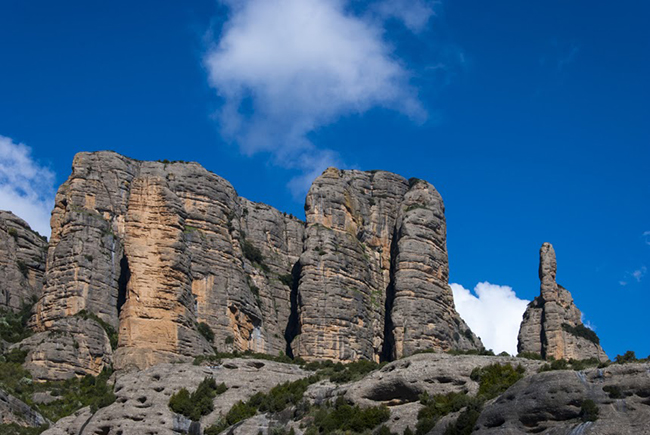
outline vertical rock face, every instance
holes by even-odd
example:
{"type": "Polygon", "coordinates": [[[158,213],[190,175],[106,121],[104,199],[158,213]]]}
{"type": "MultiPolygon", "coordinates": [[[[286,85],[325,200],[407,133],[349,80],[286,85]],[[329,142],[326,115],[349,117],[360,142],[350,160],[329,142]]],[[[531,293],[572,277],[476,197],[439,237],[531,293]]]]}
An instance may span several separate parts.
{"type": "Polygon", "coordinates": [[[541,283],[541,294],[530,303],[524,314],[518,337],[518,352],[531,352],[539,354],[546,359],[573,359],[580,360],[590,358],[595,358],[606,361],[607,357],[599,344],[599,340],[595,333],[583,325],[581,319],[581,313],[574,303],[571,295],[568,290],[557,284],[556,279],[557,265],[555,252],[551,244],[545,242],[540,249],[540,256],[539,275],[541,283]]]}
{"type": "Polygon", "coordinates": [[[0,309],[19,310],[25,303],[30,303],[41,295],[44,279],[46,254],[48,242],[29,228],[27,223],[10,212],[0,210],[0,309]]]}
{"type": "Polygon", "coordinates": [[[43,294],[31,322],[39,337],[24,344],[30,349],[26,363],[40,379],[63,378],[72,374],[98,374],[105,365],[145,367],[161,362],[183,360],[214,351],[251,351],[275,354],[285,352],[308,359],[355,360],[363,358],[377,360],[398,358],[422,349],[474,349],[483,347],[455,311],[448,277],[444,207],[438,192],[428,183],[385,172],[341,171],[331,168],[314,182],[305,204],[307,223],[267,206],[240,197],[229,183],[193,162],[139,162],[111,152],[80,153],[74,158],[72,174],[57,193],[43,294]],[[215,335],[213,343],[199,333],[198,323],[206,323],[215,335]],[[58,361],[54,368],[48,361],[58,361]]]}
{"type": "Polygon", "coordinates": [[[307,359],[325,358],[340,361],[347,361],[365,358],[377,360],[398,358],[420,349],[474,349],[483,347],[454,310],[452,292],[448,285],[448,268],[444,211],[440,196],[430,184],[419,180],[408,181],[397,175],[385,172],[342,171],[330,168],[314,181],[307,197],[305,206],[307,222],[304,251],[300,259],[300,280],[297,293],[298,325],[291,345],[294,354],[307,359]]]}
{"type": "MultiPolygon", "coordinates": [[[[73,175],[59,188],[52,220],[53,228],[44,295],[37,305],[33,326],[40,331],[63,331],[75,338],[76,331],[66,327],[69,318],[90,313],[119,331],[119,346],[112,361],[116,367],[135,366],[142,367],[165,361],[182,359],[212,351],[212,344],[220,350],[250,350],[273,353],[285,350],[284,332],[290,312],[290,288],[279,279],[289,274],[302,249],[303,223],[267,206],[256,204],[239,197],[229,183],[194,163],[139,162],[111,152],[78,153],[73,163],[73,175]],[[198,333],[197,322],[207,323],[216,335],[213,344],[198,333]]],[[[27,355],[30,363],[46,359],[50,346],[46,340],[27,355]]],[[[85,366],[76,360],[63,362],[82,374],[85,366]]],[[[95,374],[103,368],[101,364],[85,365],[86,372],[95,374]]],[[[91,349],[89,354],[101,353],[104,343],[96,337],[97,349],[91,349]]]]}

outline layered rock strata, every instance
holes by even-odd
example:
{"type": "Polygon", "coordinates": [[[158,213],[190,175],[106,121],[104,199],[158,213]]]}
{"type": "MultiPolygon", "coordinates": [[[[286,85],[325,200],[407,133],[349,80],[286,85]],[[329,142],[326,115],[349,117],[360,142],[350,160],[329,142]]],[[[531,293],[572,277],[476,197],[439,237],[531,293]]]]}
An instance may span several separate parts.
{"type": "Polygon", "coordinates": [[[536,353],[547,359],[574,359],[579,360],[593,358],[604,361],[608,358],[600,346],[598,338],[594,332],[583,325],[581,312],[576,306],[569,291],[557,284],[556,279],[557,265],[555,252],[552,245],[544,242],[540,250],[540,256],[539,275],[541,283],[541,294],[530,303],[524,314],[518,337],[518,351],[536,353]]]}
{"type": "Polygon", "coordinates": [[[389,172],[344,171],[331,167],[315,180],[307,196],[305,206],[307,223],[304,251],[300,258],[300,279],[298,294],[299,331],[292,343],[293,353],[307,359],[328,359],[346,361],[359,359],[390,360],[424,349],[477,349],[482,347],[480,340],[473,334],[454,309],[453,296],[448,283],[448,262],[446,248],[446,229],[442,199],[433,186],[425,181],[414,179],[410,181],[389,172]]]}
{"type": "Polygon", "coordinates": [[[47,240],[31,230],[27,223],[10,212],[0,210],[0,284],[0,309],[19,310],[23,305],[33,303],[41,294],[43,286],[46,260],[47,240]]]}
{"type": "MultiPolygon", "coordinates": [[[[240,350],[276,354],[284,352],[308,359],[331,359],[337,361],[394,359],[424,349],[477,349],[483,347],[454,309],[448,278],[444,208],[440,195],[429,183],[384,172],[341,171],[331,168],[315,181],[305,203],[307,223],[268,206],[241,198],[228,182],[195,163],[135,161],[111,152],[80,153],[74,158],[72,175],[57,191],[43,297],[39,300],[31,326],[40,332],[59,331],[73,343],[94,343],[82,357],[57,349],[56,360],[76,374],[100,372],[104,365],[146,367],[162,362],[182,361],[207,352],[240,350]],[[81,337],[70,318],[78,317],[97,324],[95,337],[81,337]],[[102,353],[114,328],[120,339],[114,351],[102,353]],[[215,333],[212,343],[199,333],[198,325],[203,322],[215,333]]],[[[28,364],[45,368],[55,349],[47,339],[29,344],[28,364]]]]}

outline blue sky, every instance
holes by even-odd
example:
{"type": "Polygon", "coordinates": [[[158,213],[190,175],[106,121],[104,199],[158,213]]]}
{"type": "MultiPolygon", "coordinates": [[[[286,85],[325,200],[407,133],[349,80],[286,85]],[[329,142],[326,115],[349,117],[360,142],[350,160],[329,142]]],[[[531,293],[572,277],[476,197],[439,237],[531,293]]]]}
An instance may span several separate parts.
{"type": "Polygon", "coordinates": [[[446,202],[451,281],[467,289],[488,281],[498,303],[490,305],[485,297],[477,302],[478,312],[461,314],[482,319],[476,327],[505,349],[513,331],[498,319],[517,317],[521,304],[504,286],[510,287],[519,299],[530,300],[540,291],[537,273],[538,249],[545,240],[554,244],[558,257],[558,281],[569,289],[611,358],[631,348],[644,357],[650,354],[647,315],[650,298],[650,177],[647,170],[650,159],[650,5],[643,1],[604,2],[582,1],[405,1],[285,0],[60,2],[5,0],[0,6],[0,206],[15,210],[43,232],[54,189],[67,178],[75,152],[110,149],[138,159],[194,160],[229,180],[241,195],[300,216],[308,182],[328,164],[357,169],[383,169],[428,180],[438,188],[446,202]]]}

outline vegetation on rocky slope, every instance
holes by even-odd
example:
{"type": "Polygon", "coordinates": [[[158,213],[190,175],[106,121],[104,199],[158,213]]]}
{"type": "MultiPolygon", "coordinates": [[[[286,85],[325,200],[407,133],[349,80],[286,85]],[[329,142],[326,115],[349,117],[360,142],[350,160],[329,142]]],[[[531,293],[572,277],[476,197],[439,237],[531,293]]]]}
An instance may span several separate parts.
{"type": "Polygon", "coordinates": [[[191,393],[184,387],[176,393],[172,395],[169,401],[169,406],[171,410],[188,418],[194,421],[198,421],[201,417],[210,413],[214,410],[213,400],[216,396],[228,390],[224,383],[219,384],[211,377],[206,377],[199,385],[195,391],[191,393]]]}

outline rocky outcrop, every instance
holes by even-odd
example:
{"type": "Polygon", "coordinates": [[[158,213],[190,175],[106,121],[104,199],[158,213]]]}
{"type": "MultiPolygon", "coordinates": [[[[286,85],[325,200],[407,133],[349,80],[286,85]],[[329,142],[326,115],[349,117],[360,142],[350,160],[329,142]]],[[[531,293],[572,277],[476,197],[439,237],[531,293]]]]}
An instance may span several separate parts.
{"type": "Polygon", "coordinates": [[[0,388],[0,424],[14,424],[25,427],[38,427],[49,423],[49,421],[31,407],[19,399],[9,394],[0,388]]]}
{"type": "Polygon", "coordinates": [[[649,434],[650,430],[650,364],[615,365],[602,369],[593,369],[577,372],[567,370],[541,373],[522,379],[494,401],[488,404],[482,412],[472,433],[479,435],[512,435],[524,433],[610,435],[608,434],[626,435],[649,434]],[[590,400],[598,411],[593,421],[585,421],[583,404],[590,400]]]}
{"type": "Polygon", "coordinates": [[[115,403],[99,410],[94,414],[84,407],[77,415],[60,420],[43,435],[64,435],[81,433],[80,428],[84,428],[82,433],[95,434],[134,434],[173,435],[187,432],[191,421],[173,412],[168,407],[170,396],[182,388],[194,390],[205,377],[213,377],[218,384],[223,382],[229,388],[226,392],[217,396],[214,401],[214,412],[202,418],[203,427],[213,423],[239,400],[245,401],[257,392],[266,392],[278,384],[296,380],[311,374],[294,365],[277,363],[272,361],[233,359],[211,367],[186,364],[161,364],[146,370],[116,375],[114,388],[117,399],[115,403]]]}
{"type": "MultiPolygon", "coordinates": [[[[290,287],[280,277],[290,276],[294,264],[302,250],[302,222],[269,207],[241,199],[229,183],[195,163],[139,162],[111,152],[79,153],[73,161],[73,172],[57,193],[52,221],[52,233],[44,295],[37,305],[32,325],[39,331],[66,330],[59,323],[85,310],[119,331],[119,346],[112,361],[117,368],[130,366],[145,367],[159,362],[179,360],[212,351],[212,344],[220,350],[251,350],[276,354],[286,348],[284,334],[290,311],[290,287]],[[197,322],[205,322],[215,333],[214,343],[209,343],[197,330],[197,322]]],[[[62,363],[79,368],[79,361],[67,360],[62,363]]],[[[102,368],[86,367],[88,374],[102,368]]],[[[72,340],[81,341],[74,332],[70,332],[72,340]]],[[[42,360],[52,359],[44,354],[42,360]]]]}
{"type": "Polygon", "coordinates": [[[292,343],[293,353],[306,359],[329,359],[337,361],[347,361],[359,359],[390,360],[424,349],[477,349],[483,346],[455,311],[452,293],[448,283],[448,269],[444,207],[440,196],[430,183],[414,179],[410,181],[391,173],[379,171],[346,171],[330,168],[315,180],[307,196],[305,206],[307,223],[304,251],[300,258],[300,278],[297,294],[298,325],[292,343]]]}
{"type": "Polygon", "coordinates": [[[28,366],[48,367],[47,360],[56,360],[76,374],[101,372],[103,365],[111,363],[117,368],[144,368],[161,362],[188,361],[194,356],[219,351],[285,352],[308,359],[350,361],[359,359],[390,360],[425,349],[479,349],[483,346],[455,311],[448,276],[444,207],[440,195],[430,183],[385,172],[340,171],[331,167],[315,181],[305,203],[307,223],[268,206],[239,197],[231,184],[195,163],[135,161],[111,152],[79,153],[73,161],[73,172],[56,194],[43,297],[38,302],[32,325],[38,332],[64,332],[71,343],[94,343],[83,356],[52,346],[46,335],[29,344],[28,366]],[[97,336],[82,338],[68,320],[81,314],[85,321],[97,323],[97,336]],[[106,338],[100,333],[108,327],[118,330],[119,340],[116,350],[99,358],[106,338]],[[213,343],[199,333],[198,323],[205,323],[214,333],[213,343]]]}
{"type": "Polygon", "coordinates": [[[0,309],[19,310],[23,305],[33,303],[41,294],[44,280],[46,253],[48,244],[46,239],[42,237],[32,230],[27,223],[10,212],[0,210],[0,284],[0,309]]]}
{"type": "Polygon", "coordinates": [[[569,291],[557,284],[556,279],[557,263],[554,249],[550,243],[544,243],[540,250],[540,258],[539,275],[541,283],[541,294],[530,303],[524,314],[518,337],[518,351],[536,353],[547,359],[574,359],[579,360],[593,358],[604,361],[608,358],[600,346],[598,338],[594,332],[583,325],[581,318],[581,313],[575,305],[569,291]]]}

